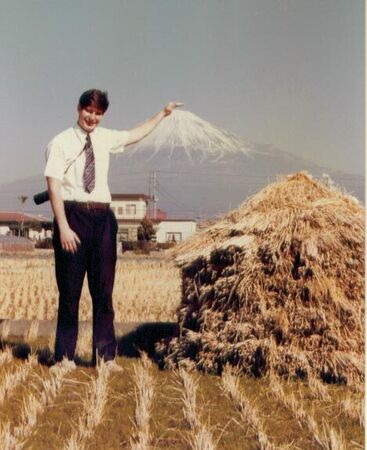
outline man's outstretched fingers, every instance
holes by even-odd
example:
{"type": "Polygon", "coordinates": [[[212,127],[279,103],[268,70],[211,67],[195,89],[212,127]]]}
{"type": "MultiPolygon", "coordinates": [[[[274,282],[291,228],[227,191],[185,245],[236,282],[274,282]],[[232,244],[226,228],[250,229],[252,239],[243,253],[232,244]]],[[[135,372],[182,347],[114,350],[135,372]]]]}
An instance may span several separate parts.
{"type": "Polygon", "coordinates": [[[75,239],[74,239],[77,245],[80,245],[81,243],[81,242],[77,234],[74,232],[74,235],[75,239]]]}
{"type": "Polygon", "coordinates": [[[184,103],[180,102],[169,102],[164,109],[165,114],[166,116],[171,114],[174,108],[178,107],[184,106],[184,103]]]}

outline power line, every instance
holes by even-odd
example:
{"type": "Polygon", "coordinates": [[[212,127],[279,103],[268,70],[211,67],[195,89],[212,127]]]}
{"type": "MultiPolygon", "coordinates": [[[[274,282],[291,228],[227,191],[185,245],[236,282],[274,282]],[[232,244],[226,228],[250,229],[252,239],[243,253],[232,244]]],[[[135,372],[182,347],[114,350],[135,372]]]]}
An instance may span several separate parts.
{"type": "MultiPolygon", "coordinates": [[[[189,207],[186,205],[184,205],[178,201],[173,198],[174,197],[169,196],[164,192],[159,189],[158,188],[158,193],[164,197],[166,201],[180,209],[178,210],[184,211],[186,212],[190,210],[193,211],[190,207],[189,207]]],[[[195,213],[196,212],[198,211],[194,211],[195,213]]]]}

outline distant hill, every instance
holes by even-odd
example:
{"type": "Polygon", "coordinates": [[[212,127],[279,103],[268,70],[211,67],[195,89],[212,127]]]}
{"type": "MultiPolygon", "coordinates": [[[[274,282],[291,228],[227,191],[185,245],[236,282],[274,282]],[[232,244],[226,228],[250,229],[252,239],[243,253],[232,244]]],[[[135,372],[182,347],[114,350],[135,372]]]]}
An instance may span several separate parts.
{"type": "MultiPolygon", "coordinates": [[[[118,193],[148,193],[150,172],[156,171],[157,175],[156,191],[158,198],[158,206],[174,217],[205,218],[218,216],[239,205],[247,197],[253,194],[280,175],[306,170],[318,179],[325,173],[338,185],[364,203],[364,176],[334,171],[270,146],[259,145],[247,142],[241,138],[202,119],[188,111],[176,111],[165,119],[149,136],[139,143],[126,149],[122,154],[111,155],[109,180],[111,192],[118,193]]],[[[28,213],[52,215],[49,203],[39,206],[33,205],[32,194],[45,189],[45,179],[40,175],[0,185],[0,210],[21,210],[21,204],[17,197],[24,195],[30,196],[23,207],[28,213]]]]}

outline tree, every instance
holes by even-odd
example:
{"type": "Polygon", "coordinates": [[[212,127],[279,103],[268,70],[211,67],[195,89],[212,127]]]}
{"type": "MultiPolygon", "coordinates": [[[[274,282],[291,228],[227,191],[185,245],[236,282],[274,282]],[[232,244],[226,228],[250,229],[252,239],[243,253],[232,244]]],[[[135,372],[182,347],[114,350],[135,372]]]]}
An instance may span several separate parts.
{"type": "Polygon", "coordinates": [[[153,224],[149,219],[145,218],[144,218],[141,223],[138,229],[138,240],[141,241],[150,241],[154,237],[156,233],[153,224]]]}

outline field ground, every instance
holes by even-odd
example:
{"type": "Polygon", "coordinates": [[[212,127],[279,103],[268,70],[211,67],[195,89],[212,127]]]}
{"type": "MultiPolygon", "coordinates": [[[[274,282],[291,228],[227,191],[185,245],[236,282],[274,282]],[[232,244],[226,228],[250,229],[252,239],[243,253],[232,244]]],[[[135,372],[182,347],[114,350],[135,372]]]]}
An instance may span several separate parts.
{"type": "MultiPolygon", "coordinates": [[[[116,322],[167,321],[175,321],[175,311],[180,299],[180,282],[178,269],[170,262],[163,258],[132,257],[120,256],[117,261],[114,293],[113,297],[116,322]]],[[[42,250],[29,255],[12,255],[6,254],[0,256],[0,318],[12,319],[45,320],[55,320],[57,313],[58,292],[55,277],[53,252],[42,250]]],[[[91,303],[88,290],[87,281],[85,281],[80,302],[79,320],[91,320],[91,303]]]]}
{"type": "MultiPolygon", "coordinates": [[[[97,378],[97,370],[89,367],[78,366],[67,374],[52,401],[35,413],[31,432],[26,436],[23,449],[61,449],[79,426],[79,419],[85,427],[88,420],[83,419],[83,407],[91,381],[97,378]]],[[[111,373],[106,388],[107,399],[100,421],[84,443],[85,449],[107,449],[132,448],[131,441],[136,434],[135,423],[135,412],[137,405],[137,384],[134,374],[141,361],[135,358],[118,358],[118,364],[123,368],[123,372],[111,373]]],[[[232,450],[260,448],[256,436],[256,431],[246,419],[235,401],[227,397],[221,383],[221,377],[202,374],[189,374],[198,384],[196,396],[195,411],[201,423],[206,425],[211,434],[216,448],[232,450]]],[[[185,414],[184,391],[178,371],[161,371],[152,364],[148,368],[152,378],[153,396],[152,408],[149,412],[151,448],[182,449],[196,448],[190,443],[195,431],[185,414]]],[[[236,376],[241,391],[257,411],[269,440],[278,448],[288,445],[292,449],[315,449],[320,448],[310,430],[299,422],[294,411],[290,410],[272,395],[268,379],[252,379],[236,376]]],[[[348,448],[363,448],[363,429],[356,418],[351,418],[343,409],[343,399],[352,398],[359,404],[362,396],[346,387],[331,385],[326,387],[330,399],[316,401],[306,382],[282,382],[285,392],[294,396],[306,413],[315,419],[321,431],[324,424],[342,432],[348,448]]],[[[22,415],[28,398],[32,395],[42,400],[46,380],[53,376],[47,365],[35,364],[27,373],[23,381],[11,391],[5,394],[1,409],[0,420],[3,427],[9,422],[13,431],[22,426],[24,420],[22,415]]],[[[11,373],[16,384],[18,371],[28,363],[13,357],[0,366],[0,399],[5,378],[11,373]]]]}
{"type": "MultiPolygon", "coordinates": [[[[82,363],[90,358],[90,336],[85,336],[78,345],[78,353],[81,359],[76,368],[68,367],[58,370],[51,369],[44,362],[51,356],[52,340],[38,337],[30,332],[26,339],[8,335],[3,337],[0,355],[0,441],[3,449],[116,449],[120,448],[143,449],[185,449],[208,450],[273,449],[282,448],[310,450],[315,449],[364,449],[363,385],[351,387],[264,378],[260,379],[247,378],[228,372],[221,377],[182,370],[160,370],[146,358],[116,358],[122,372],[107,372],[102,364],[98,370],[82,363]],[[27,357],[31,350],[39,355],[39,361],[34,357],[27,357]]],[[[172,321],[179,298],[180,282],[178,272],[168,260],[120,259],[117,275],[117,317],[129,317],[128,321],[172,321]]],[[[56,311],[56,295],[53,277],[52,257],[43,253],[26,259],[7,256],[0,258],[1,296],[2,300],[0,317],[24,319],[53,319],[56,311]],[[43,302],[42,308],[36,306],[43,302]]],[[[84,306],[83,313],[87,319],[89,306],[84,306]]],[[[89,301],[85,292],[84,303],[89,301]]]]}

